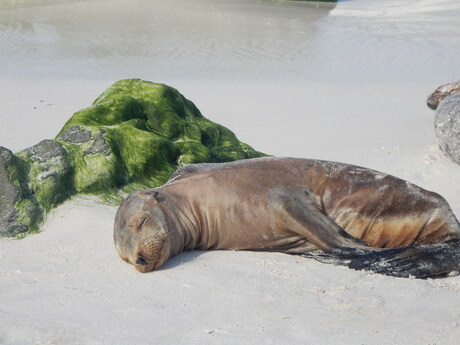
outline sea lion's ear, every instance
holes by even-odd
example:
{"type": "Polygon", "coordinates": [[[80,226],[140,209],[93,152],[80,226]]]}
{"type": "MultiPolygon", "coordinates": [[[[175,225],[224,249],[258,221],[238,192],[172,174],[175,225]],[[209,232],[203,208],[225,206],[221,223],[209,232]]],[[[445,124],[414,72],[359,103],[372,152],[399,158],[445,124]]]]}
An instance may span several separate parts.
{"type": "Polygon", "coordinates": [[[150,191],[149,194],[155,201],[160,202],[164,201],[165,199],[163,194],[160,194],[160,192],[155,190],[154,191],[150,191]]]}
{"type": "Polygon", "coordinates": [[[150,195],[154,198],[157,199],[159,194],[159,192],[157,191],[151,191],[150,195]]]}

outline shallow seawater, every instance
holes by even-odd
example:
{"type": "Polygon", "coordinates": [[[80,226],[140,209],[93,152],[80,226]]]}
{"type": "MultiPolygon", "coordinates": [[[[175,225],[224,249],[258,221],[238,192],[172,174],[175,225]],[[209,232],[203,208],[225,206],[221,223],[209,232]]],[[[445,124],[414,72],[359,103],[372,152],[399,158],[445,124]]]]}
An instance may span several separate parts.
{"type": "Polygon", "coordinates": [[[161,76],[204,77],[255,75],[275,70],[290,70],[289,65],[308,50],[309,42],[317,31],[315,23],[327,15],[336,4],[326,4],[302,2],[244,0],[167,0],[97,1],[18,1],[16,5],[0,5],[0,49],[4,52],[0,56],[1,73],[5,76],[28,76],[89,77],[93,78],[110,77],[125,73],[142,74],[147,71],[161,76]]]}
{"type": "Polygon", "coordinates": [[[340,82],[385,82],[396,80],[417,82],[440,76],[460,79],[458,60],[460,49],[457,31],[460,26],[460,3],[452,0],[353,0],[334,3],[316,3],[293,1],[233,0],[142,0],[122,1],[9,0],[0,2],[0,70],[3,77],[74,78],[117,78],[129,75],[154,75],[158,78],[189,78],[310,79],[340,82]]]}
{"type": "Polygon", "coordinates": [[[348,82],[354,77],[356,82],[368,81],[393,83],[416,82],[455,80],[460,79],[458,56],[460,52],[460,42],[457,31],[460,26],[460,2],[449,0],[354,0],[340,3],[319,26],[317,40],[323,63],[330,65],[328,79],[343,79],[348,82]]]}

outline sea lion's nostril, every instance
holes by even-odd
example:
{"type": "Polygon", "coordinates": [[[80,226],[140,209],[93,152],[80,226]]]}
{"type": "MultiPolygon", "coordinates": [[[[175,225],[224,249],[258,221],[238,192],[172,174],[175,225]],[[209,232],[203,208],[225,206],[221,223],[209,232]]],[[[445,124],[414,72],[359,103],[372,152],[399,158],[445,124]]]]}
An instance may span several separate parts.
{"type": "Polygon", "coordinates": [[[138,256],[136,260],[136,265],[139,265],[144,266],[148,264],[146,260],[140,256],[138,256]]]}

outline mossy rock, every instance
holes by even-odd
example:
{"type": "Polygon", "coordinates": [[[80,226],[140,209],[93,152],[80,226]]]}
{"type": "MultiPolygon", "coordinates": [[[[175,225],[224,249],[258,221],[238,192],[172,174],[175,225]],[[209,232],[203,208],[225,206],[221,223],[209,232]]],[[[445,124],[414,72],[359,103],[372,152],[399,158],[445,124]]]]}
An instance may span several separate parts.
{"type": "Polygon", "coordinates": [[[265,156],[238,140],[230,130],[205,118],[194,104],[183,96],[175,89],[166,85],[153,83],[137,79],[127,79],[115,83],[96,99],[92,106],[75,113],[67,122],[54,140],[45,140],[34,146],[13,155],[10,151],[3,149],[0,167],[0,193],[8,195],[8,206],[0,216],[0,235],[16,235],[21,232],[36,231],[46,212],[75,194],[96,194],[104,200],[118,201],[127,193],[137,189],[150,188],[164,184],[172,173],[179,167],[192,163],[211,162],[223,162],[265,156]]]}

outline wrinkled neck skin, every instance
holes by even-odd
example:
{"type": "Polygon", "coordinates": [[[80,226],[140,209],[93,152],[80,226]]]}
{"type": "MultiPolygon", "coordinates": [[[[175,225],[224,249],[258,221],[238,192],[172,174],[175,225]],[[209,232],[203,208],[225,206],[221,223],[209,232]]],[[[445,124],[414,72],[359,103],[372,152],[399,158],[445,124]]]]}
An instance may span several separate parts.
{"type": "Polygon", "coordinates": [[[164,221],[164,226],[169,238],[169,253],[168,258],[187,250],[191,250],[200,246],[201,234],[199,223],[196,218],[188,201],[183,195],[180,196],[170,192],[165,189],[157,189],[160,191],[159,202],[160,207],[164,221]]]}

